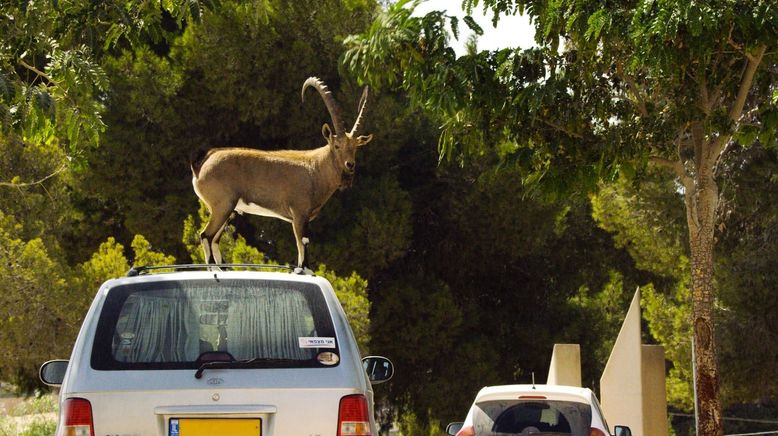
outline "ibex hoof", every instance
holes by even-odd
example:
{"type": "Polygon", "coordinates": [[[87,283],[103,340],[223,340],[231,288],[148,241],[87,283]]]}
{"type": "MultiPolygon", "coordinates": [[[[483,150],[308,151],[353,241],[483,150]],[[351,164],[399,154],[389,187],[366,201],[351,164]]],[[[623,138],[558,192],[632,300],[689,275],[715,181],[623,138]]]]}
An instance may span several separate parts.
{"type": "Polygon", "coordinates": [[[293,272],[296,274],[303,275],[314,275],[313,271],[306,267],[295,267],[293,272]]]}
{"type": "Polygon", "coordinates": [[[305,237],[304,236],[301,240],[304,245],[308,245],[310,242],[309,238],[305,237]]]}

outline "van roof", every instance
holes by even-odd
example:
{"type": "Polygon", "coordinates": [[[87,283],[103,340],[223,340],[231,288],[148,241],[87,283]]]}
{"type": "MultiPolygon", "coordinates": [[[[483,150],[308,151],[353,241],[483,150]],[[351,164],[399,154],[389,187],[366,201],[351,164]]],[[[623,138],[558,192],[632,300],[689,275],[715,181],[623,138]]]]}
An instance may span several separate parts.
{"type": "Polygon", "coordinates": [[[314,275],[308,270],[303,273],[298,273],[294,269],[277,265],[230,264],[218,266],[222,268],[229,268],[229,270],[213,271],[214,265],[170,265],[155,267],[133,267],[126,276],[108,280],[101,287],[107,289],[126,284],[167,281],[215,279],[255,279],[313,283],[320,285],[328,282],[323,277],[314,275]],[[233,268],[248,268],[248,270],[237,270],[233,268]]]}
{"type": "Polygon", "coordinates": [[[266,264],[231,263],[229,264],[189,264],[167,265],[156,265],[134,266],[127,272],[127,276],[129,277],[156,272],[158,273],[184,271],[212,271],[216,270],[220,271],[224,268],[229,271],[238,268],[242,270],[264,271],[282,271],[305,275],[313,275],[312,271],[306,268],[298,268],[288,265],[266,264]]]}

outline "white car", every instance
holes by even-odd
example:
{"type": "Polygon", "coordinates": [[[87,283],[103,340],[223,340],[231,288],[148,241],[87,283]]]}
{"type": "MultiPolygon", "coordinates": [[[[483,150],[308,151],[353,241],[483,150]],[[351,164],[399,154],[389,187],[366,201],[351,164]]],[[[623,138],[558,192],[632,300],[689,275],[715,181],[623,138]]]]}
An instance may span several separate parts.
{"type": "MultiPolygon", "coordinates": [[[[594,393],[588,388],[554,385],[502,385],[486,387],[479,391],[470,409],[464,422],[450,423],[447,428],[447,434],[454,436],[526,435],[543,436],[607,436],[611,434],[594,393]]],[[[623,426],[615,426],[615,436],[631,436],[630,428],[623,426]]]]}
{"type": "Polygon", "coordinates": [[[200,265],[196,270],[149,274],[149,269],[132,269],[127,277],[108,281],[100,288],[84,320],[69,361],[49,361],[41,367],[41,379],[48,384],[61,387],[57,435],[187,436],[376,435],[371,384],[389,380],[394,368],[388,359],[374,356],[361,359],[355,338],[330,283],[322,277],[271,271],[214,271],[200,265]]]}

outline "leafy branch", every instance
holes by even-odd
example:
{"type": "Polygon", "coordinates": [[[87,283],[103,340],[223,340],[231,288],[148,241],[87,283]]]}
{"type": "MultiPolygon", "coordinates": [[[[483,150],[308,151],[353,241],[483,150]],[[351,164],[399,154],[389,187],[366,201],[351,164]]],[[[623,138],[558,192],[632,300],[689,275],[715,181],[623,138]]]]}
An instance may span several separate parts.
{"type": "Polygon", "coordinates": [[[13,181],[9,182],[0,182],[0,186],[18,188],[22,188],[29,187],[37,185],[42,185],[46,181],[56,176],[66,170],[69,166],[67,160],[60,165],[58,169],[51,173],[38,180],[30,182],[17,182],[13,181]]]}

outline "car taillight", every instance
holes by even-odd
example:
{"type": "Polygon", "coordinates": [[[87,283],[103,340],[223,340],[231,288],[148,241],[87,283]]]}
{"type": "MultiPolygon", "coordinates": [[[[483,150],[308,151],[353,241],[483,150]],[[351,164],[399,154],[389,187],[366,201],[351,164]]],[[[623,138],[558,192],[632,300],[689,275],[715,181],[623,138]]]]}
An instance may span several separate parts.
{"type": "Polygon", "coordinates": [[[456,436],[474,436],[474,430],[472,426],[466,426],[468,427],[463,427],[460,431],[456,433],[456,436]]]}
{"type": "Polygon", "coordinates": [[[607,435],[600,430],[595,428],[591,428],[590,436],[605,436],[607,435]]]}
{"type": "Polygon", "coordinates": [[[88,400],[80,398],[69,398],[64,401],[63,408],[64,423],[63,436],[94,436],[94,430],[93,425],[91,404],[88,400]]]}
{"type": "Polygon", "coordinates": [[[359,395],[351,395],[343,397],[340,402],[338,422],[338,436],[371,436],[369,413],[366,396],[357,394],[359,395]]]}

